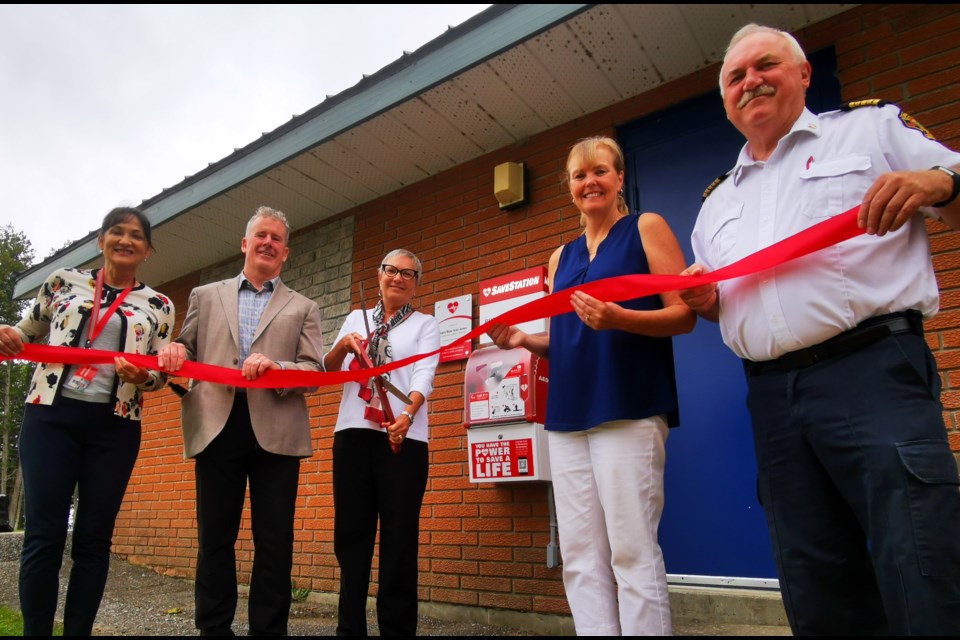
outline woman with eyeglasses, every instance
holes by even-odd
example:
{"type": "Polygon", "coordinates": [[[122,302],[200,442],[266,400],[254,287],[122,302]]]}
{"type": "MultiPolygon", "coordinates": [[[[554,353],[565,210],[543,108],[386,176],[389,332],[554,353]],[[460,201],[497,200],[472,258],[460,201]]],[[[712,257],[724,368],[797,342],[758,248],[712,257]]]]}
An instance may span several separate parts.
{"type": "MultiPolygon", "coordinates": [[[[377,616],[380,635],[415,635],[417,627],[418,557],[419,517],[428,474],[428,416],[424,406],[431,392],[439,356],[432,356],[383,375],[397,393],[377,388],[376,379],[345,383],[334,435],[333,464],[335,519],[334,549],[341,571],[337,635],[367,635],[366,606],[378,519],[380,528],[377,616]]],[[[372,311],[355,310],[348,315],[333,347],[323,360],[326,371],[360,369],[366,363],[376,366],[439,349],[440,333],[435,317],[415,311],[411,303],[422,275],[421,262],[412,252],[400,248],[387,254],[377,272],[380,300],[372,311]]]]}

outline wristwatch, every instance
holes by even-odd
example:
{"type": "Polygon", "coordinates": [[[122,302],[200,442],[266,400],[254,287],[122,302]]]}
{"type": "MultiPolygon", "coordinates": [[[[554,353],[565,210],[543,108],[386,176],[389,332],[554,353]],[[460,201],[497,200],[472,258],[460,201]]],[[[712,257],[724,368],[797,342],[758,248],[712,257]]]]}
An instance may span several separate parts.
{"type": "Polygon", "coordinates": [[[400,412],[401,414],[406,416],[409,419],[411,426],[414,422],[414,415],[409,412],[405,410],[404,410],[400,412]]]}
{"type": "Polygon", "coordinates": [[[960,174],[947,167],[937,165],[931,168],[931,170],[938,170],[943,172],[950,176],[953,181],[953,190],[948,198],[938,203],[931,205],[935,208],[939,208],[944,207],[952,203],[960,194],[960,174]]]}

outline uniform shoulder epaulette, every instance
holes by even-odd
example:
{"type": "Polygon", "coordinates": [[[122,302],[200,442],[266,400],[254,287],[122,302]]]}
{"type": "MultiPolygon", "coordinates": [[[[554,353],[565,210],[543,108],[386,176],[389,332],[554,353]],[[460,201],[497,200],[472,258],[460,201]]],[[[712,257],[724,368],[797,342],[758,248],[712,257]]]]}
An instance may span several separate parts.
{"type": "Polygon", "coordinates": [[[889,101],[882,99],[866,99],[864,100],[856,100],[845,103],[840,106],[840,110],[846,112],[862,107],[881,107],[890,103],[889,101]]]}
{"type": "Polygon", "coordinates": [[[722,174],[711,183],[705,190],[702,195],[702,201],[705,201],[710,194],[725,180],[729,177],[731,171],[729,171],[722,174]]]}
{"type": "Polygon", "coordinates": [[[865,107],[872,106],[881,107],[888,104],[896,107],[899,111],[899,119],[905,127],[916,131],[932,141],[937,139],[920,123],[912,116],[904,111],[898,106],[886,100],[880,99],[868,99],[848,102],[840,107],[841,112],[848,112],[860,107],[865,107]]]}

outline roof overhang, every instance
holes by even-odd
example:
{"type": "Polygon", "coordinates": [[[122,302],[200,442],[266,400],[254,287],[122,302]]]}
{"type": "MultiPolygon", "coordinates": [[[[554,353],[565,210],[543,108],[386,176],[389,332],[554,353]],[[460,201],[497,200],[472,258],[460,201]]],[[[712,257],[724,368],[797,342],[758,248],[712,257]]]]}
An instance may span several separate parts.
{"type": "MultiPolygon", "coordinates": [[[[256,207],[264,204],[285,211],[294,229],[306,227],[490,152],[644,92],[718,62],[733,31],[750,21],[794,31],[847,10],[857,5],[687,5],[593,4],[545,5],[496,5],[342,92],[183,181],[144,201],[140,206],[152,222],[156,256],[140,268],[140,278],[158,285],[237,255],[244,226],[256,207]]],[[[96,231],[20,275],[15,286],[15,297],[29,296],[53,269],[93,264],[98,258],[96,231]]]]}

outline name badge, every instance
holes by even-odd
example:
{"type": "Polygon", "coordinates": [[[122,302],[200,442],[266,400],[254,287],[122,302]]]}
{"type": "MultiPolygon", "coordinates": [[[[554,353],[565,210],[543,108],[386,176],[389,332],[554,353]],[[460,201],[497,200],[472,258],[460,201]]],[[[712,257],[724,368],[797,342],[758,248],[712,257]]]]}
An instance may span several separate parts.
{"type": "Polygon", "coordinates": [[[85,391],[89,386],[98,373],[98,368],[91,366],[85,365],[78,368],[70,380],[66,384],[66,388],[74,391],[81,392],[85,391]]]}

